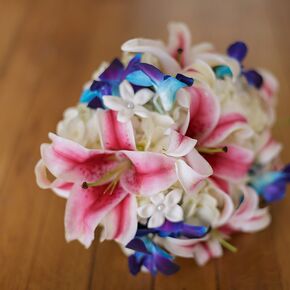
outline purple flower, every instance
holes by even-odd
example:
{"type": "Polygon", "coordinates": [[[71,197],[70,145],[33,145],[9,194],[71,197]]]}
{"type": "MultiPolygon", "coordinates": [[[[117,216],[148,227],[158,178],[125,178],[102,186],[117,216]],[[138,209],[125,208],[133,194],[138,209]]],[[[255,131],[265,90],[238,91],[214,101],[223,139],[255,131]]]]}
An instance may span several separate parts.
{"type": "Polygon", "coordinates": [[[136,275],[140,272],[142,266],[146,268],[153,276],[157,275],[158,271],[166,275],[171,275],[175,273],[179,270],[179,266],[173,263],[173,257],[154,243],[152,240],[146,237],[136,237],[128,243],[126,247],[135,251],[135,253],[128,257],[128,261],[129,267],[131,274],[136,275]]]}
{"type": "Polygon", "coordinates": [[[139,69],[127,75],[127,80],[131,83],[140,86],[149,87],[153,87],[158,96],[159,96],[162,107],[165,111],[171,110],[173,106],[176,99],[176,94],[179,89],[193,84],[193,79],[185,76],[181,74],[177,74],[176,77],[171,77],[173,76],[163,74],[161,71],[152,65],[144,63],[140,63],[135,66],[139,69]]]}
{"type": "Polygon", "coordinates": [[[273,171],[260,174],[253,176],[250,182],[250,186],[252,186],[256,191],[260,195],[268,202],[276,201],[281,199],[285,196],[287,183],[290,183],[290,164],[286,165],[281,171],[273,171]]]}
{"type": "Polygon", "coordinates": [[[242,74],[247,80],[249,84],[257,88],[258,90],[263,84],[263,79],[261,75],[255,70],[251,69],[249,70],[245,70],[242,63],[246,56],[248,51],[247,45],[243,42],[239,41],[232,44],[228,47],[227,52],[228,56],[229,56],[235,59],[239,62],[241,66],[242,74]]]}
{"type": "Polygon", "coordinates": [[[84,90],[80,99],[80,103],[88,103],[88,107],[95,109],[101,107],[99,108],[104,108],[102,97],[105,95],[119,96],[119,86],[121,82],[125,79],[127,75],[133,72],[136,68],[136,64],[140,63],[141,58],[141,54],[137,54],[134,58],[131,59],[126,68],[124,66],[121,61],[117,58],[113,60],[111,64],[104,70],[104,72],[100,75],[98,80],[94,80],[89,89],[84,90]]]}
{"type": "Polygon", "coordinates": [[[180,237],[184,237],[192,239],[197,238],[201,238],[207,235],[210,230],[210,228],[205,226],[198,226],[182,223],[184,222],[171,222],[167,220],[166,220],[162,226],[155,228],[148,228],[142,225],[138,225],[137,235],[142,237],[151,233],[156,234],[162,237],[172,237],[176,238],[180,237]]]}

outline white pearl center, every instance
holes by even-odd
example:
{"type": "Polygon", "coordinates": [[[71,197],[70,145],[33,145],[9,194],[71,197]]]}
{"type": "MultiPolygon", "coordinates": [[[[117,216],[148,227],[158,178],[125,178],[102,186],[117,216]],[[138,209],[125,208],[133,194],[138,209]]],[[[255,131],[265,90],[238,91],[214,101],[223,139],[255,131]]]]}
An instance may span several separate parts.
{"type": "Polygon", "coordinates": [[[163,211],[165,206],[163,205],[165,204],[158,204],[160,205],[156,205],[158,206],[156,207],[158,211],[163,211]]]}
{"type": "Polygon", "coordinates": [[[134,109],[134,103],[132,102],[127,102],[127,108],[130,109],[134,109]]]}

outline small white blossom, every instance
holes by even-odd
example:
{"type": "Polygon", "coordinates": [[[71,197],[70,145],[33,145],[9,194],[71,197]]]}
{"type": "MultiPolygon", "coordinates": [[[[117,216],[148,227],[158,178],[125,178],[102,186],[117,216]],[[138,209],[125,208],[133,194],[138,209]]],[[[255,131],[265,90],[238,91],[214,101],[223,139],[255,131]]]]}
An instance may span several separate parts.
{"type": "Polygon", "coordinates": [[[165,196],[164,193],[160,193],[151,197],[150,198],[150,203],[144,205],[138,208],[138,216],[144,219],[149,219],[148,224],[148,228],[153,228],[157,227],[162,226],[166,219],[172,222],[178,222],[183,220],[183,210],[180,205],[178,205],[182,197],[182,191],[178,189],[174,189],[165,196]]]}
{"type": "Polygon", "coordinates": [[[104,96],[103,99],[105,106],[114,111],[118,111],[118,121],[122,122],[126,122],[130,120],[134,114],[142,118],[146,118],[149,117],[150,113],[147,109],[143,107],[153,96],[155,94],[151,90],[147,89],[141,89],[135,94],[132,87],[128,81],[124,80],[120,85],[119,90],[120,88],[120,97],[114,96],[104,96]]]}

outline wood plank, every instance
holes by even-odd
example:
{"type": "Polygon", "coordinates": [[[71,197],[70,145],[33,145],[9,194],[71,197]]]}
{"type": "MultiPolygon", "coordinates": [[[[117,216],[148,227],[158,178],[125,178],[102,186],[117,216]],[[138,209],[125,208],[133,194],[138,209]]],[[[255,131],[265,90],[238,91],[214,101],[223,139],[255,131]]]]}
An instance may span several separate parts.
{"type": "Polygon", "coordinates": [[[208,0],[200,1],[142,0],[76,1],[6,1],[2,0],[0,15],[0,130],[1,134],[0,151],[0,211],[2,219],[0,229],[0,289],[98,289],[102,290],[117,289],[154,289],[161,290],[210,289],[231,290],[290,289],[290,261],[287,254],[287,247],[290,243],[290,236],[288,223],[290,210],[289,196],[282,202],[275,204],[272,209],[273,221],[269,229],[254,235],[239,234],[231,241],[240,248],[237,254],[225,253],[223,259],[212,261],[203,268],[197,267],[192,260],[180,259],[176,260],[182,267],[179,273],[171,277],[159,276],[154,280],[145,273],[133,278],[128,272],[127,259],[113,242],[98,243],[97,238],[90,250],[86,250],[76,242],[65,244],[63,218],[65,202],[48,191],[41,191],[35,184],[33,168],[39,156],[39,144],[47,140],[47,131],[53,131],[65,108],[77,102],[82,85],[102,60],[109,60],[119,54],[119,47],[124,40],[137,36],[153,37],[166,39],[166,23],[171,20],[184,20],[191,28],[194,42],[206,40],[214,42],[219,49],[224,49],[232,40],[243,39],[251,46],[247,64],[266,67],[275,72],[281,83],[281,93],[278,108],[279,116],[274,135],[285,144],[283,159],[290,160],[289,122],[289,83],[290,61],[289,57],[290,41],[288,30],[290,1],[259,0],[229,1],[215,2],[208,0]]]}

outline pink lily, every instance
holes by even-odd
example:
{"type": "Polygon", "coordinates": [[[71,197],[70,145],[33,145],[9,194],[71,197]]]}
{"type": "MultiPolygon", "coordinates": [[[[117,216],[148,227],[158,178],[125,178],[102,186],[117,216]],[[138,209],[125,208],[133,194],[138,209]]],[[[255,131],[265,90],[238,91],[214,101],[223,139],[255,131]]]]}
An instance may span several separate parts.
{"type": "Polygon", "coordinates": [[[248,232],[250,233],[262,230],[268,226],[271,221],[271,217],[269,213],[268,208],[259,208],[259,197],[255,190],[249,187],[244,186],[246,187],[242,187],[243,195],[243,200],[238,208],[229,220],[228,223],[220,230],[226,234],[237,231],[248,232]]]}
{"type": "MultiPolygon", "coordinates": [[[[48,134],[53,144],[42,144],[41,149],[42,159],[36,169],[39,182],[45,180],[44,165],[56,179],[49,185],[46,179],[46,186],[52,187],[56,184],[71,184],[70,192],[67,203],[65,217],[66,239],[69,241],[77,239],[88,248],[94,238],[95,228],[101,223],[106,227],[102,238],[115,239],[124,244],[128,243],[134,236],[137,228],[136,205],[135,195],[152,195],[166,189],[177,181],[175,170],[175,160],[162,154],[150,152],[142,152],[123,150],[129,148],[135,148],[135,144],[129,144],[133,140],[129,129],[130,123],[118,124],[120,130],[108,131],[103,128],[102,142],[105,150],[89,150],[74,142],[57,136],[53,134],[48,134]],[[106,150],[106,146],[115,150],[119,147],[119,151],[106,150]]],[[[100,117],[110,122],[116,123],[116,114],[110,110],[100,114],[100,117]]],[[[107,124],[111,128],[112,124],[107,124]]]]}
{"type": "Polygon", "coordinates": [[[231,136],[235,136],[239,142],[239,138],[246,138],[251,136],[252,132],[247,124],[247,120],[240,113],[229,113],[220,115],[220,106],[215,96],[207,89],[195,86],[192,86],[186,90],[190,96],[190,102],[188,116],[188,124],[185,135],[198,140],[198,150],[201,154],[209,163],[213,169],[213,178],[216,183],[222,186],[222,189],[226,190],[227,186],[223,181],[239,181],[245,177],[253,161],[253,152],[247,149],[229,141],[231,136]]]}

